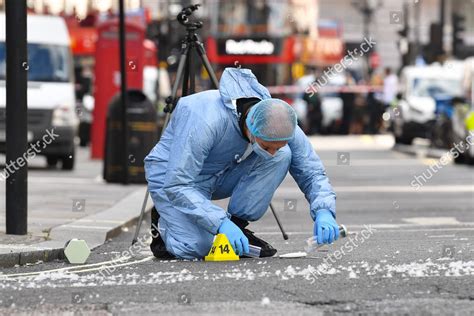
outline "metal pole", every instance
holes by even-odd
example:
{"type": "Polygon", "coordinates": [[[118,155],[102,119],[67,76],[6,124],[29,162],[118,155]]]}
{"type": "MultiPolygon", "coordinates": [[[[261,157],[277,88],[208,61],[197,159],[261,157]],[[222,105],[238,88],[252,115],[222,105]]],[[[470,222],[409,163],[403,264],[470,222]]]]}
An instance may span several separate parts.
{"type": "Polygon", "coordinates": [[[27,140],[27,72],[28,68],[27,59],[27,29],[26,0],[6,0],[6,70],[7,74],[6,87],[6,164],[4,174],[6,181],[6,234],[23,235],[27,234],[27,158],[26,154],[28,145],[27,140]]]}
{"type": "Polygon", "coordinates": [[[421,19],[420,15],[421,11],[421,3],[417,3],[419,4],[415,5],[415,30],[415,57],[419,56],[421,51],[420,46],[420,29],[421,19]]]}
{"type": "Polygon", "coordinates": [[[127,89],[126,56],[126,48],[125,25],[125,15],[124,0],[119,0],[119,30],[120,52],[120,60],[121,82],[121,92],[122,114],[121,122],[122,134],[122,146],[123,150],[122,165],[122,184],[129,184],[128,169],[128,125],[127,112],[128,104],[127,89]]]}
{"type": "Polygon", "coordinates": [[[275,218],[280,229],[284,240],[288,240],[288,238],[289,238],[284,229],[274,208],[271,202],[269,205],[269,206],[275,218]]]}
{"type": "Polygon", "coordinates": [[[446,4],[445,0],[440,0],[440,4],[439,2],[440,8],[440,14],[439,16],[441,28],[441,54],[444,54],[445,52],[444,47],[446,46],[444,45],[445,41],[444,39],[445,33],[445,22],[446,18],[445,14],[446,4]]]}

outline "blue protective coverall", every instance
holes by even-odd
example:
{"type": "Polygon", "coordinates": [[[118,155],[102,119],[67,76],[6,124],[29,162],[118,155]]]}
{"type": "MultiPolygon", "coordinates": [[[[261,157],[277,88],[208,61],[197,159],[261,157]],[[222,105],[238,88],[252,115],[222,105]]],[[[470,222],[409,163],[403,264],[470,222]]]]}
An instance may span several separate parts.
{"type": "Polygon", "coordinates": [[[250,221],[256,221],[264,215],[275,192],[289,171],[310,204],[310,212],[314,221],[317,210],[330,210],[335,217],[335,194],[326,175],[323,165],[303,131],[297,126],[294,138],[285,146],[279,150],[273,159],[264,160],[253,152],[244,159],[241,159],[250,144],[243,138],[238,122],[238,115],[235,104],[236,99],[253,97],[264,99],[271,97],[267,89],[258,82],[254,74],[249,69],[226,68],[222,75],[219,90],[209,90],[181,98],[161,139],[145,159],[145,168],[148,187],[154,204],[160,215],[159,230],[169,252],[180,258],[189,259],[202,258],[209,252],[215,235],[223,220],[231,215],[250,221]],[[229,198],[230,202],[227,211],[212,203],[213,199],[229,198]]]}

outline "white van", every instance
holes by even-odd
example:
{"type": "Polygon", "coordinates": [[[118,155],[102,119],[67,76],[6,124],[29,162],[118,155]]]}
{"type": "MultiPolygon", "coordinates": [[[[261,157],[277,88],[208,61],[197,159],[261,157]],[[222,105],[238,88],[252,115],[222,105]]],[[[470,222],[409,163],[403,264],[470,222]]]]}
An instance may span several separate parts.
{"type": "Polygon", "coordinates": [[[435,97],[440,94],[453,97],[461,95],[461,88],[462,72],[459,68],[458,64],[451,62],[442,66],[437,64],[422,67],[416,66],[408,66],[402,69],[400,80],[400,89],[399,100],[395,108],[391,108],[392,128],[397,143],[410,144],[415,137],[426,138],[430,138],[431,133],[436,119],[436,104],[435,97]]]}
{"type": "MultiPolygon", "coordinates": [[[[54,133],[59,135],[53,142],[41,149],[41,155],[45,155],[49,166],[55,166],[60,160],[63,169],[70,170],[74,168],[75,154],[74,139],[76,135],[78,126],[78,120],[75,110],[73,59],[70,47],[70,39],[66,24],[62,18],[53,16],[28,15],[27,20],[28,64],[28,85],[27,92],[28,114],[28,141],[33,144],[41,140],[48,130],[54,129],[54,133]]],[[[5,80],[6,72],[5,14],[0,12],[0,152],[5,153],[5,130],[6,84],[5,80]]]]}

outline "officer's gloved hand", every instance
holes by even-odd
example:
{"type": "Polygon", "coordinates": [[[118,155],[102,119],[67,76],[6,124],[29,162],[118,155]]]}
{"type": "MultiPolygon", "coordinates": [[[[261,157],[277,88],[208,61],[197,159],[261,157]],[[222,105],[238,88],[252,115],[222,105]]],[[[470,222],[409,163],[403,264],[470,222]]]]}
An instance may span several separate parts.
{"type": "Polygon", "coordinates": [[[339,238],[339,229],[337,223],[334,218],[332,214],[329,210],[319,210],[316,214],[316,219],[314,225],[314,235],[317,240],[317,244],[330,243],[339,238]]]}
{"type": "Polygon", "coordinates": [[[249,242],[247,237],[243,233],[241,229],[229,219],[227,217],[222,223],[217,232],[225,234],[237,255],[241,256],[245,253],[249,253],[249,242]]]}

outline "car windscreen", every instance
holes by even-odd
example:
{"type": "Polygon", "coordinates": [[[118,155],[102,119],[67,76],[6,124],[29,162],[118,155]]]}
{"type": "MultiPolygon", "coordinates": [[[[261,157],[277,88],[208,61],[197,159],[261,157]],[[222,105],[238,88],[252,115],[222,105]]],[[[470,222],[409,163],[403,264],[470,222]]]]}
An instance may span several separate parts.
{"type": "Polygon", "coordinates": [[[456,96],[461,94],[461,82],[457,80],[437,78],[417,78],[413,80],[412,87],[412,91],[411,95],[418,97],[433,97],[433,98],[437,95],[441,95],[456,96]]]}
{"type": "MultiPolygon", "coordinates": [[[[72,73],[69,48],[67,46],[44,44],[30,43],[27,45],[28,53],[28,80],[31,81],[54,82],[67,82],[71,81],[72,73]]],[[[0,42],[0,79],[5,81],[6,73],[6,47],[5,42],[0,42]]]]}

